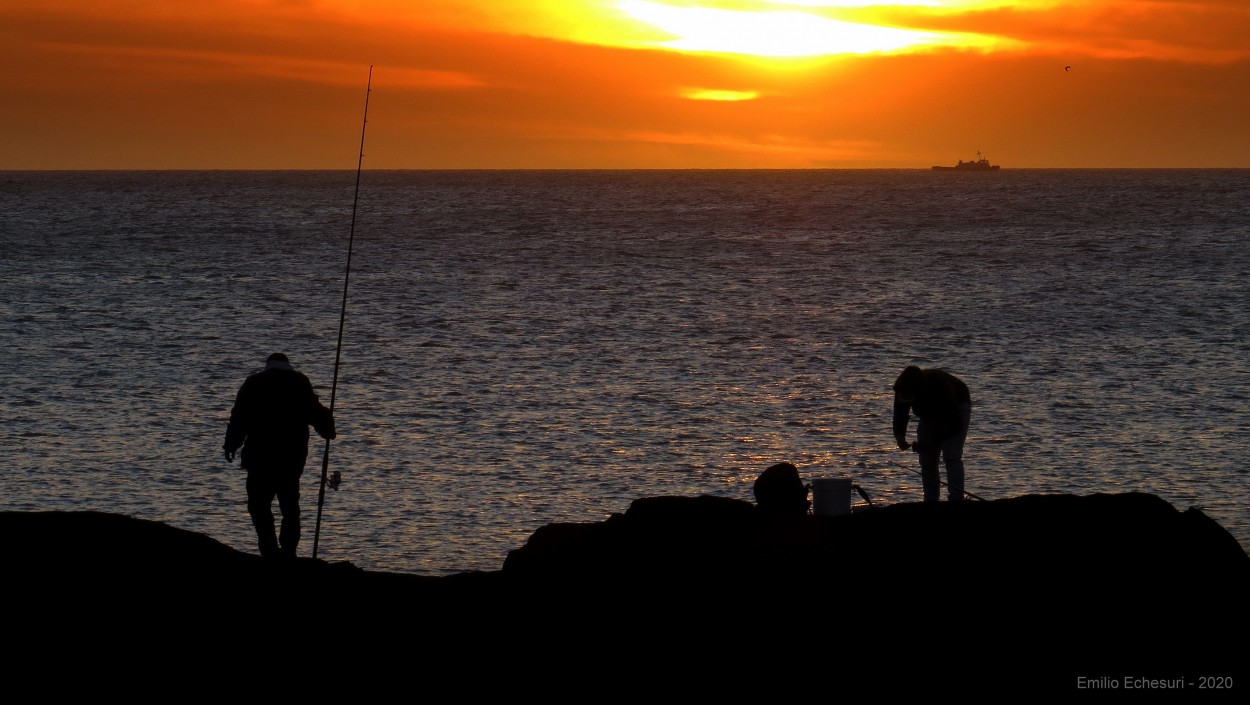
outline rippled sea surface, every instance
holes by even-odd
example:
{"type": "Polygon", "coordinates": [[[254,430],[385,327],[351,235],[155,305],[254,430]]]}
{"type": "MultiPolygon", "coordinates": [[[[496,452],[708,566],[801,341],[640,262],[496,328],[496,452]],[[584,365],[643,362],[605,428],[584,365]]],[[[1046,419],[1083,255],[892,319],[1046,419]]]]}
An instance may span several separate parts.
{"type": "MultiPolygon", "coordinates": [[[[969,383],[975,403],[967,449],[968,489],[988,499],[1031,493],[1153,491],[1182,509],[1198,505],[1250,547],[1250,171],[1003,171],[987,175],[900,171],[365,172],[361,186],[336,409],[339,431],[329,463],[345,480],[327,499],[319,555],[368,568],[431,574],[497,567],[538,526],[555,521],[598,521],[644,496],[713,494],[750,500],[753,478],[774,461],[794,461],[806,476],[851,473],[876,501],[892,504],[921,498],[914,456],[891,449],[889,385],[905,364],[945,367],[969,383]]],[[[355,177],[349,172],[0,172],[0,443],[5,475],[0,510],[102,510],[168,522],[252,552],[242,470],[220,456],[226,421],[238,385],[273,351],[285,351],[329,402],[355,177]]],[[[314,444],[304,485],[305,554],[310,548],[322,446],[314,444]]]]}

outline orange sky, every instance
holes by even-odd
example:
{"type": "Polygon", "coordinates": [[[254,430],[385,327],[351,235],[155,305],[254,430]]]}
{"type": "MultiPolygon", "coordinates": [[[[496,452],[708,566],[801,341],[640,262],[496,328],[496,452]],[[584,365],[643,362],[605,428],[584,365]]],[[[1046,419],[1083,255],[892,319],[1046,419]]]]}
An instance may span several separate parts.
{"type": "Polygon", "coordinates": [[[0,0],[0,169],[159,168],[355,168],[367,66],[375,64],[365,168],[923,168],[983,153],[1006,167],[1250,167],[1250,3],[1245,0],[893,0],[362,0],[0,0]]]}

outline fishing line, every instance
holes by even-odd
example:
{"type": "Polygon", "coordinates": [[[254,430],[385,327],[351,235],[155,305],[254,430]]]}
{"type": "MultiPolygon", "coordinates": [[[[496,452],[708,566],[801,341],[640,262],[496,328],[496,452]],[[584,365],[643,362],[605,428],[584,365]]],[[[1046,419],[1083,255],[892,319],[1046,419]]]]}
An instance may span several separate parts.
{"type": "MultiPolygon", "coordinates": [[[[346,262],[332,385],[329,407],[332,416],[334,410],[341,356],[354,238],[362,168],[363,163],[365,136],[373,66],[369,69],[360,141],[360,145],[349,233],[349,243],[346,262]]],[[[326,439],[324,448],[312,558],[316,559],[319,545],[319,539],[325,494],[327,483],[337,490],[341,473],[335,472],[332,479],[328,478],[328,471],[331,440],[326,439]]]]}
{"type": "MultiPolygon", "coordinates": [[[[907,467],[888,458],[884,461],[901,469],[907,470],[920,475],[923,479],[923,471],[907,467]]],[[[984,498],[970,492],[965,489],[963,493],[967,496],[980,501],[986,501],[984,498]]],[[[938,481],[942,487],[948,487],[948,484],[939,477],[938,481]]]]}

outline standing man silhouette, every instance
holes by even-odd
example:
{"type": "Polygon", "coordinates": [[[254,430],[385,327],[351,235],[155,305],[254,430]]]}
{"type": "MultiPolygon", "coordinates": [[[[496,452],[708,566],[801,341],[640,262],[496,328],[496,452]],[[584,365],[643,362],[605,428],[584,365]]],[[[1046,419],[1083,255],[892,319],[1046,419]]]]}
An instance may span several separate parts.
{"type": "Polygon", "coordinates": [[[939,458],[943,461],[947,472],[948,499],[952,501],[964,500],[964,468],[962,452],[970,422],[971,406],[970,394],[966,384],[953,375],[940,369],[924,369],[910,365],[902,372],[893,385],[895,393],[893,420],[893,432],[901,450],[910,448],[919,454],[925,502],[938,501],[940,497],[939,458]],[[905,438],[912,410],[919,419],[916,432],[917,441],[909,445],[905,438]]]}
{"type": "Polygon", "coordinates": [[[233,462],[235,452],[242,446],[241,466],[247,471],[248,510],[257,533],[260,553],[267,558],[294,558],[300,535],[299,483],[307,457],[310,425],[325,439],[335,439],[334,421],[330,410],[320,403],[307,377],[293,368],[286,355],[275,353],[268,357],[264,369],[248,377],[240,389],[232,410],[223,448],[227,462],[233,462]],[[276,537],[272,504],[276,496],[282,516],[281,535],[276,537]]]}

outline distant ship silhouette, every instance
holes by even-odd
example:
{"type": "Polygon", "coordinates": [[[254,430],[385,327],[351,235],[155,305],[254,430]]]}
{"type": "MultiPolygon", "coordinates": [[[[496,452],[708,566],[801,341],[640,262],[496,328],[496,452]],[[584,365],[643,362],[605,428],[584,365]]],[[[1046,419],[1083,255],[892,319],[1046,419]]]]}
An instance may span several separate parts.
{"type": "Polygon", "coordinates": [[[959,160],[955,166],[933,166],[932,169],[939,171],[992,171],[999,170],[1000,166],[990,164],[988,160],[981,155],[980,151],[977,152],[978,159],[974,161],[967,161],[959,160]]]}

